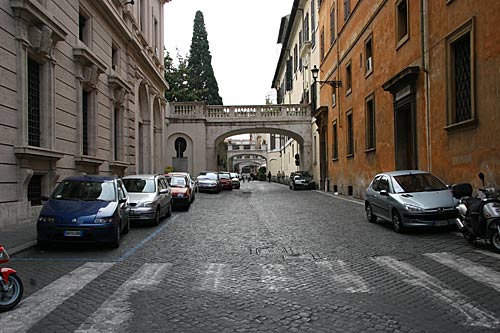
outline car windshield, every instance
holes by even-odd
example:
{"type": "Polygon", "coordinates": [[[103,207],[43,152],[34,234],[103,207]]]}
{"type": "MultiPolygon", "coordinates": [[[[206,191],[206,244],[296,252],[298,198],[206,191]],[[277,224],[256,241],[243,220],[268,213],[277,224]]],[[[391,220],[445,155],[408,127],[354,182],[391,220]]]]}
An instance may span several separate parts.
{"type": "Polygon", "coordinates": [[[230,179],[230,178],[229,174],[219,174],[219,178],[224,179],[230,179]]]}
{"type": "Polygon", "coordinates": [[[92,181],[70,180],[66,180],[59,185],[54,192],[52,198],[60,200],[73,200],[96,201],[116,201],[115,187],[113,181],[92,181]]]}
{"type": "Polygon", "coordinates": [[[201,179],[203,180],[204,179],[217,180],[217,175],[214,173],[205,173],[207,174],[200,175],[196,178],[201,179]]]}
{"type": "Polygon", "coordinates": [[[441,182],[438,178],[429,173],[423,173],[419,174],[411,174],[396,176],[394,178],[394,187],[395,193],[423,192],[426,191],[438,191],[447,189],[446,185],[441,182]]]}
{"type": "Polygon", "coordinates": [[[123,182],[127,191],[127,192],[136,193],[154,193],[155,191],[155,183],[153,179],[127,178],[128,179],[123,179],[123,182]]]}
{"type": "Polygon", "coordinates": [[[184,177],[178,176],[174,176],[170,177],[167,177],[168,182],[170,186],[175,187],[185,187],[186,185],[186,180],[184,177]]]}

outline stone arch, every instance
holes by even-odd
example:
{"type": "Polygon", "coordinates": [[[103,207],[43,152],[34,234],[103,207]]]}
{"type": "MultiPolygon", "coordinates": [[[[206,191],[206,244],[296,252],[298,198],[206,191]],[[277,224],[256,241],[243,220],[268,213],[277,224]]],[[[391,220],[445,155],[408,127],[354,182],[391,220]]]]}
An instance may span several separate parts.
{"type": "Polygon", "coordinates": [[[182,132],[176,132],[169,134],[169,135],[166,141],[166,159],[167,167],[171,167],[174,168],[174,171],[183,171],[188,172],[195,176],[195,170],[193,169],[194,153],[194,142],[190,135],[182,132]],[[182,157],[177,157],[177,152],[175,149],[175,141],[179,138],[183,138],[186,142],[186,148],[183,153],[182,157]],[[179,170],[180,166],[183,170],[179,170]],[[185,163],[185,165],[181,164],[185,163]]]}

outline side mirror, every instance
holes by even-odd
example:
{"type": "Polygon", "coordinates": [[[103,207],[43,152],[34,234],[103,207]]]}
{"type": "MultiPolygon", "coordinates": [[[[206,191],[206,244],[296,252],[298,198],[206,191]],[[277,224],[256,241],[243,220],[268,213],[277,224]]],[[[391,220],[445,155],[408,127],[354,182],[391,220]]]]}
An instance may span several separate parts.
{"type": "Polygon", "coordinates": [[[381,190],[380,193],[380,195],[385,196],[389,196],[389,192],[388,194],[387,190],[381,190]]]}
{"type": "Polygon", "coordinates": [[[46,196],[42,196],[40,197],[41,201],[48,201],[49,199],[50,198],[46,196]]]}
{"type": "Polygon", "coordinates": [[[166,194],[170,191],[167,189],[161,189],[159,193],[162,194],[166,194]]]}

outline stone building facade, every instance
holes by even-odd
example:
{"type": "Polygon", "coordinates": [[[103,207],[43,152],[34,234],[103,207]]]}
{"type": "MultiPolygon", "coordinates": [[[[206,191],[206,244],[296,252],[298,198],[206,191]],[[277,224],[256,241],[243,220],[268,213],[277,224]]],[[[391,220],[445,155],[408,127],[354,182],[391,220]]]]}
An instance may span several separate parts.
{"type": "Polygon", "coordinates": [[[0,67],[0,169],[0,225],[6,225],[34,221],[41,206],[41,196],[47,196],[61,179],[67,176],[84,173],[90,174],[119,175],[140,172],[161,172],[163,168],[163,145],[165,133],[164,117],[166,105],[163,92],[169,87],[164,79],[163,56],[163,5],[170,0],[146,0],[134,1],[112,0],[5,0],[0,3],[0,49],[2,60],[0,67]]]}
{"type": "Polygon", "coordinates": [[[377,172],[396,169],[420,169],[430,171],[449,184],[466,181],[470,182],[476,187],[480,185],[477,175],[480,171],[491,174],[500,185],[500,135],[497,128],[500,120],[500,84],[500,36],[496,25],[500,18],[500,2],[492,0],[419,0],[348,0],[342,1],[324,0],[319,2],[320,75],[322,80],[341,81],[343,86],[336,88],[323,83],[320,88],[320,100],[314,113],[320,124],[320,133],[326,137],[326,149],[322,158],[327,164],[330,190],[362,198],[367,185],[377,172]]]}
{"type": "MultiPolygon", "coordinates": [[[[290,14],[282,18],[277,42],[282,45],[271,88],[277,89],[277,104],[310,104],[315,98],[316,92],[311,74],[312,66],[319,66],[318,27],[318,4],[316,0],[294,0],[290,14]]],[[[279,171],[287,176],[294,171],[304,169],[303,159],[306,157],[301,152],[305,148],[292,138],[277,134],[270,134],[268,139],[269,145],[268,157],[270,170],[273,176],[279,171]],[[299,167],[295,163],[295,154],[299,154],[299,167]]],[[[315,119],[311,119],[311,126],[312,134],[310,152],[307,156],[312,156],[312,161],[307,161],[307,165],[311,165],[310,171],[316,180],[321,180],[319,157],[320,142],[315,119]]]]}

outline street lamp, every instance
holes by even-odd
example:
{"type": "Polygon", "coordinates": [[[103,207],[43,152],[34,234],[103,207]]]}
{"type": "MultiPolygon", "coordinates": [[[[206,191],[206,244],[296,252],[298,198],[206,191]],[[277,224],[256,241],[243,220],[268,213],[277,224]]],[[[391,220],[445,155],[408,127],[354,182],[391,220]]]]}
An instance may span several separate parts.
{"type": "Polygon", "coordinates": [[[312,70],[311,68],[311,70],[312,76],[314,80],[314,82],[317,82],[321,84],[327,84],[335,88],[343,87],[342,86],[342,82],[341,80],[325,81],[317,81],[319,70],[315,64],[312,70]]]}

